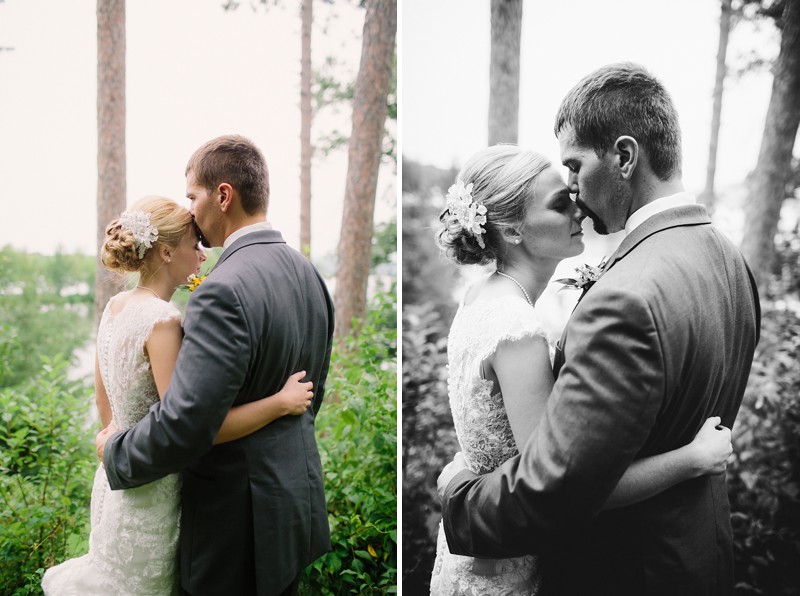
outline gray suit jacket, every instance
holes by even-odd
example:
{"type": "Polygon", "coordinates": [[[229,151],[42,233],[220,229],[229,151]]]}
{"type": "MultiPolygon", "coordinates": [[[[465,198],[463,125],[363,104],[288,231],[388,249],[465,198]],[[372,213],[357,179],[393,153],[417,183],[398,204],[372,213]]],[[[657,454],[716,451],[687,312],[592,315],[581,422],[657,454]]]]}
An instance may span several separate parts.
{"type": "Polygon", "coordinates": [[[180,559],[182,587],[192,594],[249,594],[270,595],[280,593],[309,563],[331,548],[321,466],[314,433],[314,420],[323,399],[331,352],[334,321],[332,302],[321,277],[306,259],[286,244],[279,232],[271,230],[246,234],[225,250],[211,274],[189,299],[184,325],[185,337],[167,394],[135,427],[111,437],[105,447],[104,462],[110,485],[115,489],[135,487],[174,472],[183,471],[180,559]],[[308,371],[306,379],[314,381],[315,403],[303,416],[286,416],[240,440],[211,447],[229,408],[278,392],[289,375],[300,370],[308,371]]]}
{"type": "Polygon", "coordinates": [[[601,507],[629,465],[638,458],[672,450],[690,442],[706,418],[719,414],[724,425],[732,427],[742,398],[759,332],[760,314],[756,287],[740,252],[711,225],[704,208],[694,205],[667,210],[645,221],[625,239],[607,265],[605,273],[577,305],[561,340],[555,370],[558,376],[541,422],[520,453],[489,475],[477,477],[464,470],[451,481],[443,500],[445,529],[451,552],[493,557],[543,552],[545,594],[732,594],[732,541],[725,475],[705,476],[680,484],[636,505],[600,513],[601,507]]]}

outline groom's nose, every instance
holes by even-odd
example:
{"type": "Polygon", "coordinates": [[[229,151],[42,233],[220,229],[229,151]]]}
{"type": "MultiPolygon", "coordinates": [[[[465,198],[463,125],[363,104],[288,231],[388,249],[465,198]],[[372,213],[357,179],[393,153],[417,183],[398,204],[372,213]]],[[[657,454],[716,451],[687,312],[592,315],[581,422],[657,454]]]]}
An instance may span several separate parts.
{"type": "Polygon", "coordinates": [[[577,173],[573,172],[569,172],[567,178],[567,185],[571,193],[578,194],[579,190],[577,179],[577,173]]]}

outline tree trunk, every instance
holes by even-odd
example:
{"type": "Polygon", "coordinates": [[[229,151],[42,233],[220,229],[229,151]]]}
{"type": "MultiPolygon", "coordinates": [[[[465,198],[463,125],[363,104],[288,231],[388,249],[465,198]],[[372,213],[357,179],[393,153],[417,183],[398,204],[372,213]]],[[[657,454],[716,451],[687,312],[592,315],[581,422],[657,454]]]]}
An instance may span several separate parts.
{"type": "Polygon", "coordinates": [[[491,0],[491,43],[490,66],[490,88],[488,133],[489,147],[498,143],[517,143],[518,137],[519,94],[520,76],[520,53],[522,14],[522,0],[491,0]]]}
{"type": "Polygon", "coordinates": [[[727,73],[726,60],[726,55],[729,35],[731,27],[732,0],[721,0],[720,22],[715,81],[713,97],[712,119],[705,187],[699,198],[701,203],[705,204],[710,213],[712,214],[716,197],[714,187],[721,114],[724,81],[727,73]]]}
{"type": "Polygon", "coordinates": [[[302,28],[301,73],[301,130],[300,193],[300,239],[301,251],[305,256],[310,258],[311,250],[311,161],[312,157],[311,132],[312,115],[311,100],[311,37],[313,18],[313,0],[302,0],[301,6],[302,28]]]}
{"type": "Polygon", "coordinates": [[[786,196],[786,185],[790,177],[792,153],[800,123],[800,1],[790,0],[785,3],[780,51],[774,67],[774,79],[758,161],[752,180],[749,199],[745,209],[745,225],[742,250],[762,289],[772,269],[775,253],[774,237],[776,232],[782,203],[786,196]]]}
{"type": "Polygon", "coordinates": [[[107,224],[124,210],[126,203],[126,181],[125,122],[126,116],[125,93],[125,55],[126,47],[125,24],[125,0],[97,0],[97,115],[98,137],[97,159],[98,169],[97,200],[97,243],[98,255],[95,294],[95,327],[99,322],[100,317],[107,302],[117,289],[112,276],[101,264],[99,257],[107,224]]]}
{"type": "Polygon", "coordinates": [[[354,92],[352,126],[348,151],[348,164],[342,224],[338,249],[338,267],[334,302],[337,313],[336,335],[342,337],[353,331],[353,320],[360,320],[365,315],[368,274],[370,270],[374,207],[387,107],[387,100],[393,67],[397,18],[397,0],[367,0],[363,32],[361,62],[354,92]]]}

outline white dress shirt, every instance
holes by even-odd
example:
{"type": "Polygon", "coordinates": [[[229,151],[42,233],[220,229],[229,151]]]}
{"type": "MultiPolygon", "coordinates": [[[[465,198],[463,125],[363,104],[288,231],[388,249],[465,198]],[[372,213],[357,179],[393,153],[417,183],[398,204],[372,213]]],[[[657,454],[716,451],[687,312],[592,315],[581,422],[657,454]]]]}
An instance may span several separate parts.
{"type": "Polygon", "coordinates": [[[696,203],[696,198],[689,192],[684,191],[669,196],[660,198],[653,201],[642,207],[630,215],[625,225],[625,230],[626,236],[645,221],[655,215],[669,209],[696,203]]]}

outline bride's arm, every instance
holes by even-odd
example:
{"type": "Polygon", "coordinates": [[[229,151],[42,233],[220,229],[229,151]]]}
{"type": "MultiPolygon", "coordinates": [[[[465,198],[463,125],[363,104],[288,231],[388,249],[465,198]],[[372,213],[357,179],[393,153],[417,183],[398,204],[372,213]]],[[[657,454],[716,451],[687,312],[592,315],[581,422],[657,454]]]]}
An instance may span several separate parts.
{"type": "Polygon", "coordinates": [[[501,342],[493,355],[484,362],[484,378],[497,382],[502,392],[505,407],[515,441],[519,449],[523,446],[538,424],[543,412],[554,382],[550,361],[549,348],[546,339],[539,336],[529,337],[501,342]]]}
{"type": "MultiPolygon", "coordinates": [[[[285,415],[298,415],[304,413],[310,404],[313,397],[311,382],[299,382],[306,375],[304,370],[290,376],[284,386],[278,393],[247,404],[231,407],[213,443],[218,444],[241,438],[254,432],[285,415]]],[[[182,332],[180,323],[176,318],[155,325],[144,346],[149,357],[159,397],[163,398],[169,385],[182,342],[182,332]]]]}
{"type": "MultiPolygon", "coordinates": [[[[635,461],[626,471],[602,508],[607,509],[625,506],[647,499],[679,483],[702,475],[720,473],[725,470],[727,458],[732,451],[729,428],[716,429],[721,419],[714,417],[708,419],[690,444],[675,450],[635,461]]],[[[548,348],[544,338],[528,337],[521,340],[502,342],[493,356],[484,363],[485,378],[498,381],[503,395],[504,403],[515,440],[518,446],[523,446],[539,422],[554,382],[550,364],[548,348]]]]}
{"type": "Polygon", "coordinates": [[[305,370],[291,375],[282,388],[277,394],[238,406],[233,407],[229,410],[223,423],[215,439],[214,444],[223,443],[241,438],[254,432],[285,415],[302,415],[312,403],[313,394],[311,390],[313,382],[300,382],[306,374],[305,370]]]}
{"type": "Polygon", "coordinates": [[[101,376],[99,364],[99,358],[96,354],[94,375],[95,385],[95,398],[99,417],[103,428],[107,427],[111,421],[112,417],[112,412],[108,396],[101,376]]]}
{"type": "Polygon", "coordinates": [[[647,499],[681,482],[704,475],[721,473],[725,471],[727,459],[732,452],[731,439],[731,431],[725,427],[718,427],[721,420],[718,416],[707,419],[691,443],[675,450],[635,461],[627,470],[602,508],[607,509],[625,506],[647,499]]]}

